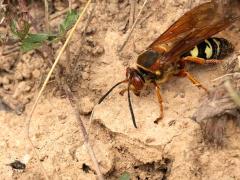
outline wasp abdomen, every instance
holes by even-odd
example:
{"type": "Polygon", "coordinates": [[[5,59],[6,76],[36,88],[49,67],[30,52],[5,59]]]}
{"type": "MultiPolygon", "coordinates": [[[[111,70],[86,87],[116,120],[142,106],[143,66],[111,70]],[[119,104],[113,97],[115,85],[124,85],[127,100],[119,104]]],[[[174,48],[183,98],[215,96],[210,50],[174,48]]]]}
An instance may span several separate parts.
{"type": "Polygon", "coordinates": [[[190,56],[202,58],[207,59],[222,59],[228,55],[232,52],[234,48],[230,42],[223,38],[217,38],[213,37],[205,40],[197,45],[191,50],[183,55],[184,57],[186,56],[190,56]]]}

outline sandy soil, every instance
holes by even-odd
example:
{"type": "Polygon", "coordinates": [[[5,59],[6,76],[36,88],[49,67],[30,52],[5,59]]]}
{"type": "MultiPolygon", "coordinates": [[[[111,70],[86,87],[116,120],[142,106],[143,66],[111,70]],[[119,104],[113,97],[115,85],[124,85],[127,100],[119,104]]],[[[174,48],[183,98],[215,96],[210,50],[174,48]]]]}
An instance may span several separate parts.
{"type": "MultiPolygon", "coordinates": [[[[225,139],[222,148],[217,148],[205,142],[199,124],[192,120],[192,116],[199,106],[200,98],[206,95],[204,91],[193,86],[186,78],[173,78],[167,83],[161,86],[162,94],[164,101],[164,109],[165,117],[157,124],[153,123],[159,114],[159,108],[153,87],[149,86],[142,92],[141,97],[131,96],[138,126],[137,130],[133,127],[128,107],[126,94],[122,97],[118,93],[123,86],[116,90],[100,105],[96,106],[92,124],[89,130],[90,141],[93,147],[105,178],[110,179],[118,179],[125,171],[129,173],[132,179],[209,179],[213,180],[240,179],[240,144],[238,140],[240,136],[240,129],[230,122],[227,123],[225,139]]],[[[180,16],[198,3],[191,4],[185,0],[177,1],[173,0],[165,2],[154,0],[148,2],[141,17],[142,21],[136,28],[127,45],[120,54],[117,50],[125,38],[130,7],[128,1],[122,1],[101,1],[97,4],[83,40],[78,40],[83,37],[84,30],[80,26],[71,43],[71,62],[66,61],[65,57],[61,60],[61,64],[65,69],[64,75],[68,78],[72,89],[79,99],[79,104],[85,114],[82,117],[86,127],[89,127],[89,114],[94,104],[115,83],[125,78],[125,68],[134,65],[137,55],[155,39],[180,16]]],[[[21,106],[19,115],[2,107],[0,119],[0,175],[1,179],[43,179],[42,175],[36,160],[26,139],[26,117],[32,106],[32,97],[35,96],[49,66],[46,62],[35,53],[28,53],[19,60],[11,58],[1,57],[1,70],[5,70],[1,75],[1,96],[5,97],[4,102],[10,106],[18,112],[21,106]],[[24,172],[15,171],[7,164],[17,159],[21,160],[30,159],[24,172]],[[23,114],[21,109],[27,104],[23,114]],[[5,95],[6,91],[12,92],[5,95]]],[[[30,132],[34,144],[40,155],[41,161],[51,179],[96,179],[96,172],[83,144],[83,140],[78,123],[68,100],[64,98],[57,87],[56,82],[52,79],[33,116],[30,132]]],[[[211,81],[227,72],[223,65],[201,66],[191,65],[190,72],[211,90],[216,82],[211,81]]],[[[235,46],[236,50],[233,55],[226,59],[226,64],[232,57],[239,57],[239,45],[238,41],[239,30],[236,26],[218,35],[229,39],[235,46]]],[[[144,1],[140,0],[136,7],[137,13],[144,1]]],[[[60,45],[52,47],[57,51],[60,45]]],[[[87,21],[87,16],[84,20],[84,26],[87,21]]]]}

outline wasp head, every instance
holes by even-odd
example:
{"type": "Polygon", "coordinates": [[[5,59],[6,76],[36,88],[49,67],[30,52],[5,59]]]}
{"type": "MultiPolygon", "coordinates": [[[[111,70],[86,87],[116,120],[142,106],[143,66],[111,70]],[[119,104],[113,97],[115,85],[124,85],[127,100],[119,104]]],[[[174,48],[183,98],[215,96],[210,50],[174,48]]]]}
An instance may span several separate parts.
{"type": "Polygon", "coordinates": [[[114,89],[118,86],[123,83],[127,83],[128,84],[127,88],[122,90],[120,93],[122,96],[124,92],[127,91],[128,95],[128,99],[129,107],[133,123],[135,128],[137,128],[137,127],[133,110],[131,102],[130,91],[130,90],[134,92],[135,95],[139,96],[140,94],[140,92],[144,86],[145,81],[143,77],[140,72],[136,69],[132,68],[127,68],[126,71],[126,79],[117,83],[111,88],[102,96],[98,102],[99,105],[112,91],[114,89]]]}
{"type": "Polygon", "coordinates": [[[133,68],[129,68],[129,66],[126,70],[126,77],[128,81],[130,88],[134,93],[134,94],[138,96],[140,95],[140,91],[143,89],[145,82],[144,78],[142,76],[139,72],[139,71],[133,68]]]}

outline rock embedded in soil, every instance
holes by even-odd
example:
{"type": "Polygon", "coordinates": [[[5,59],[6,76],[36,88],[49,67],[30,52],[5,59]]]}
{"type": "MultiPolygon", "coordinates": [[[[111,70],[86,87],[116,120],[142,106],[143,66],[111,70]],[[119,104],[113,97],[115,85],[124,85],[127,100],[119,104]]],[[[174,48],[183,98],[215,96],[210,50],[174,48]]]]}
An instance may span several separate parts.
{"type": "Polygon", "coordinates": [[[89,78],[89,73],[85,72],[82,72],[82,79],[84,80],[88,80],[89,78]]]}
{"type": "Polygon", "coordinates": [[[1,79],[1,83],[5,85],[10,83],[10,81],[8,77],[6,76],[5,76],[1,79]]]}
{"type": "MultiPolygon", "coordinates": [[[[94,153],[95,151],[96,158],[100,166],[100,171],[101,169],[102,174],[106,174],[110,171],[113,166],[114,155],[111,152],[109,148],[110,148],[109,146],[100,141],[95,141],[93,145],[94,153]]],[[[83,165],[89,166],[90,170],[94,170],[96,172],[94,165],[87,151],[87,148],[83,145],[77,149],[75,155],[76,159],[83,165]]]]}
{"type": "Polygon", "coordinates": [[[19,83],[16,89],[14,94],[13,95],[14,98],[17,98],[24,93],[30,91],[31,90],[31,86],[29,86],[29,84],[27,82],[23,81],[19,83]]]}
{"type": "Polygon", "coordinates": [[[37,79],[40,78],[41,73],[40,70],[36,69],[32,72],[32,76],[37,79]]]}
{"type": "Polygon", "coordinates": [[[80,111],[81,109],[81,114],[86,115],[87,115],[91,113],[94,106],[94,104],[92,100],[87,96],[82,98],[81,98],[79,103],[80,111]]]}
{"type": "MultiPolygon", "coordinates": [[[[203,98],[199,107],[195,113],[194,113],[192,118],[201,125],[206,140],[212,143],[216,143],[218,145],[222,145],[224,137],[225,130],[227,126],[227,123],[231,121],[235,122],[235,125],[240,126],[240,121],[239,123],[240,117],[239,108],[232,98],[229,94],[230,94],[226,89],[226,81],[223,80],[223,82],[220,82],[215,88],[210,91],[208,95],[203,98]]],[[[240,78],[236,73],[236,76],[233,76],[229,82],[234,90],[238,92],[240,88],[240,78]]]]}

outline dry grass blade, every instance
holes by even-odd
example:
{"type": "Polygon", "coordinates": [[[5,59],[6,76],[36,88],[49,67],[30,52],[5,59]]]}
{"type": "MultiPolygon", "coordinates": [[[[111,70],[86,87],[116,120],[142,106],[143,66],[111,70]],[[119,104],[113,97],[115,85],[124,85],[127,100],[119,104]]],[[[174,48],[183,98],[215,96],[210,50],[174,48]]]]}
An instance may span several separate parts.
{"type": "Polygon", "coordinates": [[[44,0],[45,12],[45,26],[48,33],[50,32],[49,16],[49,10],[48,1],[46,0],[44,0]]]}
{"type": "Polygon", "coordinates": [[[80,112],[76,102],[77,102],[77,100],[74,96],[69,87],[67,84],[64,84],[63,87],[68,98],[75,112],[75,115],[79,123],[80,127],[84,140],[84,144],[95,166],[98,177],[99,180],[104,180],[102,173],[101,173],[99,165],[94,152],[92,147],[91,146],[89,142],[89,139],[87,131],[80,116],[80,112]]]}
{"type": "Polygon", "coordinates": [[[94,116],[94,112],[97,105],[98,107],[98,104],[95,104],[92,110],[89,120],[89,125],[87,131],[88,132],[89,132],[93,121],[94,116]]]}
{"type": "Polygon", "coordinates": [[[37,157],[38,163],[39,166],[46,179],[49,179],[45,170],[40,161],[39,155],[34,147],[33,143],[31,140],[29,132],[30,130],[30,125],[33,113],[35,110],[41,96],[55,68],[59,61],[59,60],[63,53],[73,34],[76,28],[86,11],[90,4],[91,0],[88,0],[88,1],[78,18],[77,21],[71,30],[64,44],[59,52],[59,53],[48,74],[39,92],[33,105],[29,115],[26,120],[27,124],[26,129],[26,135],[30,145],[31,145],[32,148],[36,157],[37,157]]]}
{"type": "MultiPolygon", "coordinates": [[[[66,8],[51,15],[50,16],[50,21],[51,21],[66,13],[69,11],[69,7],[66,8]]],[[[79,7],[79,5],[74,3],[75,4],[71,4],[71,9],[75,9],[79,7]]]]}
{"type": "Polygon", "coordinates": [[[230,80],[226,80],[228,81],[225,81],[224,85],[229,94],[229,95],[236,104],[240,107],[240,97],[239,93],[235,90],[234,89],[232,86],[232,83],[231,85],[230,80]]]}
{"type": "Polygon", "coordinates": [[[217,81],[227,77],[236,75],[240,75],[240,73],[236,72],[232,73],[226,74],[217,78],[212,80],[213,81],[217,81]]]}
{"type": "Polygon", "coordinates": [[[130,0],[130,8],[131,6],[130,10],[129,25],[129,27],[132,27],[135,19],[135,4],[136,4],[135,0],[130,0]]]}
{"type": "Polygon", "coordinates": [[[122,51],[129,39],[131,34],[132,34],[133,31],[136,25],[139,20],[139,18],[145,6],[148,1],[149,0],[145,0],[138,14],[136,19],[133,24],[125,40],[122,45],[118,50],[118,52],[122,51]]]}

